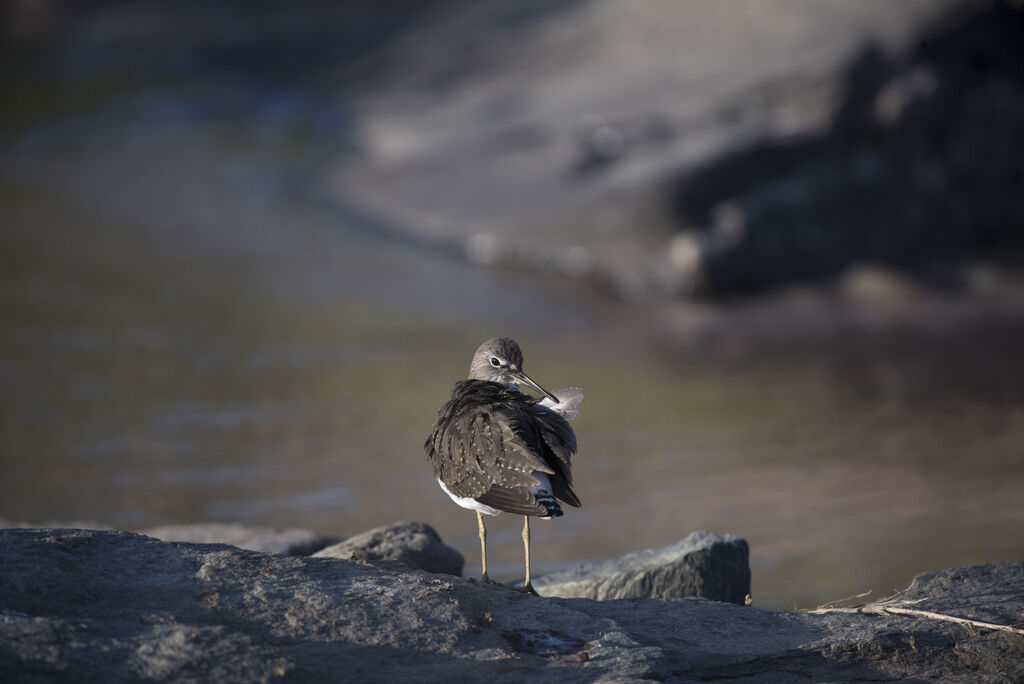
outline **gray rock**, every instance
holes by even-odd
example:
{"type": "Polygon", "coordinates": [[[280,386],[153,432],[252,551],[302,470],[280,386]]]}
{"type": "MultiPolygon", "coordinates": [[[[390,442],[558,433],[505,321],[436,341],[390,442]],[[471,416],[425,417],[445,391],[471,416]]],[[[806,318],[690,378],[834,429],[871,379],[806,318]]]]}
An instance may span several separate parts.
{"type": "Polygon", "coordinates": [[[401,562],[408,567],[434,573],[443,573],[461,576],[465,559],[459,551],[445,544],[431,526],[422,522],[399,522],[391,525],[373,529],[318,551],[314,556],[369,561],[389,560],[401,562]]]}
{"type": "Polygon", "coordinates": [[[237,524],[213,523],[200,523],[184,525],[167,525],[141,530],[139,533],[165,541],[173,541],[197,543],[222,543],[253,551],[291,555],[307,555],[335,542],[337,538],[327,538],[308,530],[297,528],[284,528],[256,527],[237,524]]]}
{"type": "Polygon", "coordinates": [[[740,537],[697,531],[675,544],[661,548],[630,553],[618,559],[584,564],[565,572],[543,576],[534,581],[535,587],[541,595],[568,598],[590,598],[600,600],[627,598],[674,598],[697,597],[742,604],[750,592],[751,580],[748,543],[740,537]]]}
{"type": "MultiPolygon", "coordinates": [[[[700,599],[604,601],[534,597],[501,586],[407,570],[400,565],[258,553],[227,546],[168,543],[131,533],[48,529],[0,529],[0,681],[265,681],[287,676],[296,681],[471,681],[486,676],[489,682],[681,681],[756,678],[760,681],[939,679],[946,681],[1019,681],[1024,675],[1024,636],[912,616],[775,612],[700,599]]],[[[918,609],[1002,615],[1015,624],[1024,621],[1024,563],[1004,563],[919,576],[906,595],[918,609]]]]}

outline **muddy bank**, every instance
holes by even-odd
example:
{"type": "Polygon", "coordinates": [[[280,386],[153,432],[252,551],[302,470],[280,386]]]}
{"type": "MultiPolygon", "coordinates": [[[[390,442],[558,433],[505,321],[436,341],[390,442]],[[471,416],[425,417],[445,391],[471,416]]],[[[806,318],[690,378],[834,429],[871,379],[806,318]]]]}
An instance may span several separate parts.
{"type": "Polygon", "coordinates": [[[638,8],[593,0],[561,3],[429,3],[412,6],[307,2],[287,13],[235,3],[185,3],[171,11],[157,3],[58,3],[8,10],[4,45],[14,107],[0,120],[5,137],[18,143],[43,124],[109,107],[131,121],[141,113],[171,126],[242,120],[261,145],[279,144],[304,160],[284,181],[296,194],[375,235],[483,264],[586,277],[626,297],[762,291],[786,283],[832,278],[865,260],[911,268],[926,260],[992,259],[1008,248],[1020,254],[1022,129],[1021,9],[1011,4],[961,1],[845,4],[784,0],[707,8],[655,1],[638,8]]]}

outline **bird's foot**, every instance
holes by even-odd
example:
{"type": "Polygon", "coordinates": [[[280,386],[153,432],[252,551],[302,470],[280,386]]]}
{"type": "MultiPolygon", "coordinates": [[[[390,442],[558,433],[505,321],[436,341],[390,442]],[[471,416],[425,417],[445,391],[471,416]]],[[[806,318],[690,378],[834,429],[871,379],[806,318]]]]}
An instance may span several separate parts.
{"type": "Polygon", "coordinates": [[[539,596],[538,592],[536,591],[531,582],[528,582],[522,586],[515,588],[524,593],[531,594],[535,596],[539,596]]]}

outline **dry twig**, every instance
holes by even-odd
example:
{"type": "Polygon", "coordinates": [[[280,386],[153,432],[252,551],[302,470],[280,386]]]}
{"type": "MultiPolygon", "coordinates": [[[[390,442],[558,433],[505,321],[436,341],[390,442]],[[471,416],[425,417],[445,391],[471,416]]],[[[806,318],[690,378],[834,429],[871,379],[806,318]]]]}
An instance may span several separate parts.
{"type": "Polygon", "coordinates": [[[1012,626],[958,617],[930,611],[903,607],[927,600],[923,598],[915,601],[902,601],[894,603],[885,600],[852,607],[834,607],[820,608],[808,611],[810,614],[843,613],[902,615],[952,622],[987,629],[1003,631],[1024,635],[1024,629],[1012,626]]]}
{"type": "Polygon", "coordinates": [[[818,606],[818,610],[835,608],[839,604],[849,601],[863,598],[871,594],[870,588],[869,590],[854,596],[847,597],[828,602],[818,606]]]}

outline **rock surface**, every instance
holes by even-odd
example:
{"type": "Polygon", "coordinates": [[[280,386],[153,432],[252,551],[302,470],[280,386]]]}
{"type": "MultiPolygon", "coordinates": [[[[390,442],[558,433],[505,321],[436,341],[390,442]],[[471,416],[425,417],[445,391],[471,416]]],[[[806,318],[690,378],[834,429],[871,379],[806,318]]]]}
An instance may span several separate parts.
{"type": "Polygon", "coordinates": [[[313,556],[318,557],[337,558],[349,560],[372,561],[385,560],[398,561],[411,568],[434,573],[441,573],[461,576],[465,560],[460,552],[444,543],[434,528],[424,522],[400,522],[370,530],[318,551],[313,556]]]}
{"type": "MultiPolygon", "coordinates": [[[[478,679],[484,671],[491,682],[550,681],[684,681],[752,677],[770,681],[929,678],[959,681],[1014,681],[1024,676],[1024,636],[912,616],[775,612],[700,599],[600,601],[533,597],[504,587],[406,569],[396,564],[264,554],[221,545],[170,543],[124,532],[47,529],[0,530],[0,681],[85,680],[95,681],[182,680],[268,681],[288,677],[296,681],[445,681],[478,679]]],[[[1006,563],[920,575],[905,594],[919,610],[939,609],[965,617],[1000,617],[1008,624],[1024,622],[1024,563],[1006,563]]]]}
{"type": "Polygon", "coordinates": [[[198,543],[222,543],[249,550],[290,555],[308,555],[335,542],[337,538],[326,538],[311,531],[299,528],[278,528],[249,526],[235,523],[199,523],[184,525],[166,525],[143,530],[139,533],[165,541],[172,541],[198,543]]]}
{"type": "Polygon", "coordinates": [[[613,560],[583,564],[567,571],[538,578],[534,584],[540,595],[566,598],[589,598],[599,600],[630,598],[671,598],[700,597],[742,605],[750,590],[749,547],[745,540],[736,536],[697,531],[675,544],[662,548],[635,552],[613,560]]]}

